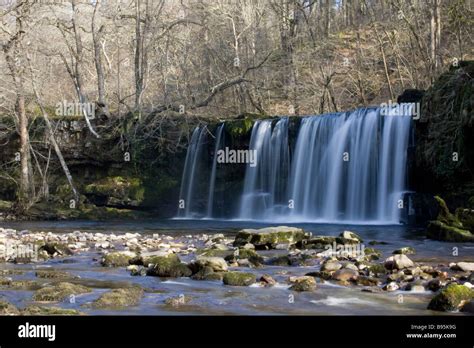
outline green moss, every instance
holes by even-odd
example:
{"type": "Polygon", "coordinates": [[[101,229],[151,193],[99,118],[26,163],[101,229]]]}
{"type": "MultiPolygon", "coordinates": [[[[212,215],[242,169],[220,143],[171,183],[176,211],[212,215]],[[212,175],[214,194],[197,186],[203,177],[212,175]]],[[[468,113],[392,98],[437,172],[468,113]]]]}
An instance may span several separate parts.
{"type": "Polygon", "coordinates": [[[145,192],[140,178],[115,176],[113,177],[109,177],[102,179],[97,182],[87,185],[84,188],[85,194],[94,195],[105,197],[108,199],[107,204],[114,205],[125,205],[129,204],[134,205],[139,204],[143,201],[145,192]]]}
{"type": "Polygon", "coordinates": [[[147,275],[151,276],[166,277],[187,277],[191,276],[192,272],[190,268],[185,264],[180,261],[179,257],[175,254],[170,254],[167,256],[158,256],[150,258],[148,262],[152,264],[147,271],[147,275]]]}
{"type": "Polygon", "coordinates": [[[69,296],[91,292],[89,288],[81,285],[63,282],[54,285],[45,287],[37,290],[33,296],[33,301],[42,301],[53,302],[62,301],[69,297],[69,296]]]}
{"type": "Polygon", "coordinates": [[[254,120],[248,117],[245,118],[240,120],[233,120],[230,122],[226,122],[225,127],[226,129],[233,138],[237,138],[240,137],[247,135],[249,133],[253,126],[254,120]]]}
{"type": "Polygon", "coordinates": [[[386,273],[386,269],[385,269],[384,265],[380,264],[374,264],[370,266],[369,267],[369,271],[375,274],[375,275],[379,275],[382,274],[382,275],[386,273]]]}
{"type": "Polygon", "coordinates": [[[376,260],[380,258],[382,254],[379,250],[374,248],[369,247],[364,249],[364,253],[366,257],[367,260],[376,260]]]}
{"type": "Polygon", "coordinates": [[[474,230],[474,209],[470,209],[458,208],[456,211],[456,216],[462,224],[464,229],[470,230],[472,233],[474,230]]]}
{"type": "Polygon", "coordinates": [[[427,237],[433,239],[442,241],[453,242],[474,242],[474,235],[471,233],[469,231],[447,225],[440,221],[431,221],[428,226],[427,231],[427,237]]]}
{"type": "Polygon", "coordinates": [[[101,262],[102,266],[109,267],[122,267],[127,266],[129,265],[129,261],[133,259],[136,255],[134,253],[130,252],[113,252],[106,254],[103,258],[101,262]]]}
{"type": "Polygon", "coordinates": [[[210,267],[207,266],[202,268],[196,273],[190,277],[194,280],[199,280],[218,281],[222,281],[224,272],[216,272],[210,267]]]}
{"type": "Polygon", "coordinates": [[[450,213],[449,209],[446,204],[444,200],[440,197],[436,196],[434,197],[437,202],[439,207],[439,211],[438,215],[437,220],[449,226],[451,226],[459,228],[463,228],[462,224],[456,216],[450,213]]]}
{"type": "Polygon", "coordinates": [[[256,281],[256,277],[255,275],[251,273],[241,272],[226,272],[223,277],[223,282],[225,285],[236,286],[248,286],[254,284],[256,281]]]}
{"type": "Polygon", "coordinates": [[[97,308],[120,308],[138,305],[144,293],[143,289],[136,287],[126,288],[115,289],[111,291],[107,292],[103,294],[96,300],[92,303],[92,307],[97,308]]]}
{"type": "Polygon", "coordinates": [[[454,284],[450,284],[445,288],[431,300],[428,306],[428,309],[440,311],[455,311],[460,309],[464,304],[468,302],[474,298],[474,291],[463,285],[454,284]]]}
{"type": "Polygon", "coordinates": [[[58,316],[67,316],[78,315],[82,315],[84,314],[78,311],[79,310],[71,309],[67,309],[56,307],[47,307],[41,306],[31,305],[22,310],[21,313],[22,315],[45,316],[49,315],[58,316]]]}

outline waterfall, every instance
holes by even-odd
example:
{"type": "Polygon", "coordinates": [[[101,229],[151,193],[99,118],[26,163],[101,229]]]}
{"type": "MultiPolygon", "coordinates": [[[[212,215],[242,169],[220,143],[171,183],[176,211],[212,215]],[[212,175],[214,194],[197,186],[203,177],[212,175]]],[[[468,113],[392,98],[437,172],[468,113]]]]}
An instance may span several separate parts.
{"type": "Polygon", "coordinates": [[[212,218],[213,216],[214,196],[216,176],[217,166],[217,162],[218,150],[222,148],[223,136],[223,132],[225,125],[223,122],[218,128],[216,138],[214,150],[214,154],[211,175],[209,185],[208,199],[207,212],[207,218],[212,218]]]}
{"type": "Polygon", "coordinates": [[[184,208],[180,207],[178,214],[179,217],[191,218],[199,214],[199,208],[194,200],[201,176],[201,172],[200,168],[203,164],[201,160],[205,140],[207,133],[207,127],[196,127],[193,132],[189,146],[187,151],[181,183],[180,194],[179,198],[181,203],[184,203],[184,208]]]}
{"type": "Polygon", "coordinates": [[[252,131],[249,149],[257,152],[257,165],[253,167],[248,163],[245,176],[243,193],[241,199],[239,217],[241,219],[261,219],[279,213],[286,185],[285,181],[288,176],[289,148],[288,141],[288,118],[282,118],[277,122],[272,132],[272,120],[256,121],[252,131]]]}
{"type": "MultiPolygon", "coordinates": [[[[406,190],[406,163],[412,119],[410,111],[401,114],[381,112],[382,108],[362,108],[353,111],[301,118],[294,143],[289,140],[289,118],[259,120],[254,123],[249,140],[249,150],[256,152],[256,165],[247,162],[241,196],[237,202],[236,213],[228,218],[277,222],[379,223],[388,224],[398,224],[403,210],[403,195],[406,190]]],[[[186,157],[180,196],[186,203],[186,207],[180,211],[179,217],[214,217],[216,179],[218,171],[236,164],[217,165],[217,151],[223,148],[224,123],[217,128],[214,145],[214,156],[208,170],[210,177],[203,178],[203,170],[198,167],[207,132],[207,127],[196,128],[193,133],[186,157]],[[199,198],[197,186],[199,181],[205,182],[206,190],[199,198]],[[207,195],[206,205],[200,205],[195,201],[204,201],[207,195]]]]}

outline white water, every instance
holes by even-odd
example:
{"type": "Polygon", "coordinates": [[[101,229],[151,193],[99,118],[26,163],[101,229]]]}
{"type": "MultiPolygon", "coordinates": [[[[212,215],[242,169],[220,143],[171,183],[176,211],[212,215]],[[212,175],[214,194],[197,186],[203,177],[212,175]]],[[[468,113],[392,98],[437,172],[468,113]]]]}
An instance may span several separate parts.
{"type": "MultiPolygon", "coordinates": [[[[294,148],[291,154],[288,134],[289,118],[282,118],[277,121],[267,120],[255,121],[248,148],[257,152],[257,166],[246,166],[243,188],[236,215],[229,217],[238,220],[252,220],[270,222],[315,222],[381,224],[399,224],[402,210],[399,205],[406,188],[406,161],[411,122],[411,116],[383,116],[377,108],[365,108],[348,112],[305,117],[301,120],[294,148]]],[[[190,203],[180,217],[192,218],[196,216],[192,209],[193,193],[197,174],[196,169],[203,132],[196,129],[193,134],[187,155],[180,195],[190,203]]],[[[206,214],[201,212],[201,216],[213,217],[214,197],[216,174],[216,160],[214,157],[209,185],[206,214]]],[[[222,141],[223,125],[217,129],[215,152],[224,145],[222,141]]]]}

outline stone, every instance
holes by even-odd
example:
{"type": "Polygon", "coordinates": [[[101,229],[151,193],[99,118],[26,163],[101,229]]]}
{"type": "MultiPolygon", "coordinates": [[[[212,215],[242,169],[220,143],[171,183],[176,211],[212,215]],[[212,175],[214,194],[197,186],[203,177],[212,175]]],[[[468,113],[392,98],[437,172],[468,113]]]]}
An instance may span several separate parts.
{"type": "Polygon", "coordinates": [[[349,231],[344,231],[336,238],[336,242],[339,244],[358,244],[364,241],[362,239],[360,236],[353,232],[349,231]]]}
{"type": "Polygon", "coordinates": [[[397,249],[393,251],[393,254],[402,254],[406,255],[411,254],[415,254],[416,251],[415,250],[413,247],[403,247],[398,249],[397,249]]]}
{"type": "Polygon", "coordinates": [[[53,257],[57,256],[68,255],[72,255],[73,251],[64,244],[60,243],[52,242],[48,242],[41,246],[39,249],[41,251],[43,250],[47,252],[47,254],[53,257]]]}
{"type": "Polygon", "coordinates": [[[178,307],[186,304],[190,302],[192,299],[191,297],[183,295],[178,295],[180,296],[170,297],[164,300],[164,303],[168,306],[174,307],[178,307]]]}
{"type": "Polygon", "coordinates": [[[391,292],[395,291],[399,289],[399,285],[395,282],[391,282],[387,284],[383,287],[383,290],[387,290],[385,291],[391,292]]]}
{"type": "Polygon", "coordinates": [[[316,288],[316,282],[314,278],[315,277],[307,276],[303,276],[299,277],[290,277],[290,282],[294,285],[290,286],[289,290],[301,292],[306,291],[314,291],[316,288]]]}
{"type": "Polygon", "coordinates": [[[273,286],[277,283],[270,275],[266,274],[263,274],[259,280],[264,286],[268,287],[273,286]]]}
{"type": "Polygon", "coordinates": [[[443,289],[435,296],[431,300],[428,306],[428,309],[439,311],[455,311],[459,310],[466,304],[473,299],[474,295],[474,291],[462,285],[452,283],[443,289]]]}
{"type": "Polygon", "coordinates": [[[357,285],[368,286],[377,286],[380,284],[380,280],[377,279],[372,277],[364,276],[358,276],[356,280],[357,285]]]}
{"type": "Polygon", "coordinates": [[[196,280],[217,281],[222,281],[223,277],[223,272],[216,272],[210,267],[207,266],[200,269],[195,273],[191,276],[191,279],[196,280]]]}
{"type": "Polygon", "coordinates": [[[214,257],[198,256],[198,257],[195,263],[196,263],[199,268],[208,267],[212,268],[215,272],[227,271],[228,267],[226,262],[223,258],[219,257],[214,257]]]}
{"type": "Polygon", "coordinates": [[[474,263],[472,262],[458,262],[452,269],[458,270],[466,272],[474,272],[474,263]]]}
{"type": "Polygon", "coordinates": [[[369,248],[364,248],[365,260],[371,261],[372,260],[377,260],[381,257],[382,253],[378,250],[374,248],[369,248]]]}
{"type": "Polygon", "coordinates": [[[233,245],[238,247],[250,243],[254,245],[256,249],[272,249],[278,244],[288,244],[293,245],[306,238],[306,234],[302,229],[294,227],[279,226],[277,227],[270,227],[259,229],[242,229],[236,236],[233,245]]]}
{"type": "Polygon", "coordinates": [[[311,272],[304,274],[307,276],[311,276],[317,278],[324,279],[322,280],[327,280],[331,279],[332,275],[330,272],[324,271],[318,271],[316,272],[311,272]]]}
{"type": "Polygon", "coordinates": [[[175,254],[169,254],[166,256],[156,256],[150,259],[150,265],[147,271],[147,276],[170,277],[188,277],[192,275],[192,270],[185,264],[180,261],[179,257],[175,254]]]}
{"type": "Polygon", "coordinates": [[[33,300],[35,301],[56,302],[63,301],[72,295],[77,295],[92,292],[89,288],[78,284],[74,284],[65,282],[61,282],[54,285],[48,286],[40,289],[35,292],[33,296],[33,300]]]}
{"type": "Polygon", "coordinates": [[[331,272],[339,270],[341,267],[342,269],[342,264],[336,261],[326,261],[321,267],[321,271],[331,272]]]}
{"type": "Polygon", "coordinates": [[[415,267],[413,261],[409,259],[406,255],[402,254],[398,254],[390,257],[386,259],[384,264],[385,268],[389,270],[398,269],[402,269],[411,267],[415,267]]]}
{"type": "Polygon", "coordinates": [[[333,246],[334,243],[336,243],[336,237],[328,236],[314,236],[312,237],[307,239],[303,239],[295,245],[299,248],[308,249],[320,249],[325,250],[328,245],[333,246]]]}
{"type": "Polygon", "coordinates": [[[356,281],[359,275],[358,271],[346,268],[345,268],[337,270],[333,273],[332,278],[334,280],[346,282],[345,281],[356,281]]]}
{"type": "Polygon", "coordinates": [[[135,252],[127,251],[119,251],[117,252],[112,252],[104,255],[104,256],[101,261],[101,265],[105,267],[122,267],[127,266],[129,265],[129,261],[136,257],[136,253],[135,252]]]}
{"type": "Polygon", "coordinates": [[[447,225],[440,221],[432,221],[428,224],[427,231],[427,237],[433,239],[441,241],[452,242],[474,242],[474,235],[470,231],[455,227],[447,225]]]}
{"type": "Polygon", "coordinates": [[[4,300],[0,300],[0,315],[3,316],[13,316],[20,315],[20,311],[12,304],[4,300]]]}
{"type": "Polygon", "coordinates": [[[255,275],[251,273],[241,272],[226,272],[223,277],[223,282],[225,285],[236,286],[248,286],[254,284],[256,281],[256,277],[255,275]]]}
{"type": "Polygon", "coordinates": [[[142,288],[136,287],[132,287],[128,288],[121,288],[112,290],[104,293],[96,300],[91,303],[92,307],[97,308],[108,308],[106,309],[115,308],[120,308],[134,306],[138,305],[142,297],[144,292],[142,288]]]}

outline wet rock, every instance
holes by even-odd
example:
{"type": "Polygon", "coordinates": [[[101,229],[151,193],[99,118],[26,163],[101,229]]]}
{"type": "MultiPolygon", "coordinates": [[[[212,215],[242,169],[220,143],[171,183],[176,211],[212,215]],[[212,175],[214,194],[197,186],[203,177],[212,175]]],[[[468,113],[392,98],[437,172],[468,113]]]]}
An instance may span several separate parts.
{"type": "Polygon", "coordinates": [[[179,257],[175,254],[170,254],[166,256],[157,256],[150,259],[151,266],[148,268],[147,273],[148,276],[168,277],[188,277],[192,275],[191,269],[185,264],[180,261],[179,257]]]}
{"type": "Polygon", "coordinates": [[[227,271],[228,267],[226,262],[223,258],[219,257],[212,257],[198,256],[197,261],[196,259],[195,263],[198,269],[200,269],[206,267],[210,267],[213,271],[218,272],[227,271]]]}
{"type": "Polygon", "coordinates": [[[75,278],[70,273],[61,271],[53,270],[39,270],[35,272],[36,277],[40,278],[49,279],[56,279],[75,278]]]}
{"type": "Polygon", "coordinates": [[[46,307],[42,306],[30,305],[23,309],[20,314],[28,316],[30,315],[35,316],[46,316],[50,315],[57,316],[65,316],[80,315],[84,314],[75,309],[68,309],[57,307],[46,307]]]}
{"type": "Polygon", "coordinates": [[[342,264],[339,262],[330,260],[326,262],[321,266],[321,271],[331,272],[339,270],[341,267],[342,269],[342,264]]]}
{"type": "Polygon", "coordinates": [[[52,242],[48,242],[39,248],[40,252],[42,250],[46,251],[49,256],[53,257],[67,255],[73,255],[73,251],[65,244],[52,242]]]}
{"type": "Polygon", "coordinates": [[[245,249],[239,248],[241,249],[238,249],[236,254],[235,257],[237,260],[240,259],[248,259],[250,263],[254,265],[255,266],[259,266],[264,263],[264,258],[258,254],[255,250],[249,249],[245,249]]]}
{"type": "Polygon", "coordinates": [[[406,255],[411,254],[415,254],[416,251],[415,250],[413,247],[403,247],[398,249],[397,249],[393,251],[393,254],[402,254],[406,255]]]}
{"type": "Polygon", "coordinates": [[[332,278],[333,280],[346,282],[345,281],[356,281],[359,275],[358,271],[346,268],[345,268],[337,270],[333,273],[332,278]]]}
{"type": "Polygon", "coordinates": [[[356,280],[357,285],[370,286],[377,286],[380,284],[380,280],[377,279],[372,277],[364,276],[358,276],[356,280]]]}
{"type": "Polygon", "coordinates": [[[293,245],[307,237],[305,233],[302,229],[293,227],[280,226],[278,227],[271,227],[259,229],[245,229],[240,231],[237,235],[234,242],[234,246],[242,246],[248,243],[250,243],[254,245],[256,249],[273,249],[278,244],[288,244],[293,245]]]}
{"type": "Polygon", "coordinates": [[[443,289],[434,297],[433,297],[428,306],[428,309],[439,311],[456,311],[460,309],[467,303],[473,299],[474,295],[474,291],[462,285],[452,283],[443,289]]]}
{"type": "Polygon", "coordinates": [[[315,249],[324,250],[329,245],[333,246],[332,245],[337,242],[336,241],[336,237],[328,236],[313,236],[313,237],[299,241],[296,245],[298,248],[309,249],[315,249]]]}
{"type": "Polygon", "coordinates": [[[256,281],[256,277],[255,275],[251,273],[239,272],[226,272],[223,277],[223,282],[225,285],[238,286],[248,286],[254,284],[256,281]]]}
{"type": "Polygon", "coordinates": [[[129,261],[136,257],[136,253],[129,251],[121,251],[117,252],[112,252],[107,254],[103,257],[101,261],[101,265],[107,267],[122,267],[127,266],[129,265],[129,261]]]}
{"type": "Polygon", "coordinates": [[[121,288],[106,292],[91,304],[95,308],[120,308],[134,306],[138,305],[142,297],[144,292],[142,288],[136,287],[129,288],[121,288]]]}
{"type": "Polygon", "coordinates": [[[474,263],[472,262],[459,262],[452,267],[450,267],[454,270],[458,270],[466,272],[474,272],[474,263]]]}
{"type": "Polygon", "coordinates": [[[233,255],[233,251],[229,250],[208,249],[201,249],[196,251],[196,254],[199,255],[211,257],[222,257],[224,258],[229,257],[233,255]]]}
{"type": "Polygon", "coordinates": [[[267,287],[273,286],[277,283],[270,275],[266,274],[263,274],[259,280],[259,282],[263,285],[267,287]]]}
{"type": "Polygon", "coordinates": [[[382,253],[378,250],[374,248],[365,248],[364,251],[365,256],[364,258],[369,261],[373,260],[377,260],[381,257],[382,253]]]}
{"type": "Polygon", "coordinates": [[[290,277],[289,281],[293,284],[289,289],[289,290],[301,292],[306,291],[314,291],[316,288],[316,282],[314,278],[315,277],[307,276],[303,276],[299,277],[290,277]]]}
{"type": "Polygon", "coordinates": [[[319,271],[315,272],[311,272],[304,274],[307,276],[311,276],[317,278],[319,278],[325,280],[330,280],[332,276],[331,272],[325,271],[319,271]]]}
{"type": "Polygon", "coordinates": [[[406,255],[402,254],[398,254],[400,255],[395,255],[390,257],[386,259],[384,264],[385,268],[389,270],[398,269],[402,269],[407,268],[415,266],[414,265],[413,261],[409,259],[406,255]]]}
{"type": "Polygon", "coordinates": [[[383,287],[383,290],[390,292],[391,292],[395,291],[399,289],[399,285],[395,282],[391,282],[387,284],[383,287]]]}
{"type": "Polygon", "coordinates": [[[164,303],[169,306],[176,307],[178,307],[186,304],[190,302],[192,299],[191,297],[183,295],[178,295],[180,296],[170,297],[164,300],[164,303]]]}
{"type": "Polygon", "coordinates": [[[353,232],[349,231],[344,231],[336,238],[336,242],[339,244],[358,244],[364,241],[362,239],[360,236],[353,232]]]}
{"type": "Polygon", "coordinates": [[[430,280],[427,284],[427,288],[432,291],[435,292],[444,287],[446,283],[442,281],[438,278],[437,278],[430,280]]]}
{"type": "Polygon", "coordinates": [[[72,295],[76,295],[91,292],[91,289],[81,285],[64,282],[53,285],[45,287],[38,290],[34,293],[33,298],[34,301],[38,301],[55,302],[62,301],[72,295]]]}
{"type": "Polygon", "coordinates": [[[289,256],[285,255],[280,256],[269,258],[268,261],[266,263],[267,265],[276,266],[291,266],[292,264],[292,262],[289,256]]]}
{"type": "Polygon", "coordinates": [[[196,280],[217,281],[222,281],[224,272],[216,272],[210,267],[207,266],[200,269],[194,274],[191,277],[191,279],[196,280]]]}
{"type": "Polygon", "coordinates": [[[383,292],[383,289],[380,288],[375,286],[370,286],[372,287],[369,287],[361,289],[362,292],[375,293],[379,293],[383,292]]]}
{"type": "Polygon", "coordinates": [[[15,316],[20,314],[20,311],[12,304],[4,300],[0,300],[0,315],[5,316],[15,316]]]}
{"type": "Polygon", "coordinates": [[[145,267],[136,265],[131,265],[127,267],[127,269],[130,273],[131,276],[145,276],[147,271],[145,267]]]}

